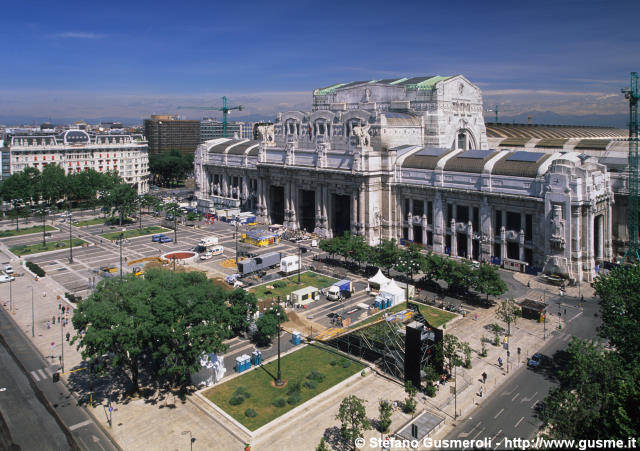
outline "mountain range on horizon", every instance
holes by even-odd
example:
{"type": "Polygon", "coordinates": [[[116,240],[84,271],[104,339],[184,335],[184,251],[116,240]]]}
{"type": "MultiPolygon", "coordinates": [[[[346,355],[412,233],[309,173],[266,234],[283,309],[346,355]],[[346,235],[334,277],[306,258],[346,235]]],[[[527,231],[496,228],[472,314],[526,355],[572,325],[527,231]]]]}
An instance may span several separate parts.
{"type": "MultiPolygon", "coordinates": [[[[627,129],[629,118],[627,114],[599,114],[573,115],[559,114],[552,111],[538,111],[534,110],[513,115],[499,115],[498,120],[501,123],[535,124],[556,125],[599,126],[620,128],[627,129]]],[[[56,125],[66,125],[82,119],[89,124],[97,124],[101,122],[119,122],[126,126],[133,126],[142,125],[144,119],[112,116],[97,117],[88,119],[75,117],[65,117],[55,118],[44,116],[18,116],[0,115],[0,125],[8,126],[35,125],[50,122],[56,125]]],[[[233,121],[255,122],[275,120],[275,116],[255,114],[244,116],[234,116],[233,121]]],[[[495,122],[495,116],[491,113],[485,113],[485,123],[495,122]]]]}

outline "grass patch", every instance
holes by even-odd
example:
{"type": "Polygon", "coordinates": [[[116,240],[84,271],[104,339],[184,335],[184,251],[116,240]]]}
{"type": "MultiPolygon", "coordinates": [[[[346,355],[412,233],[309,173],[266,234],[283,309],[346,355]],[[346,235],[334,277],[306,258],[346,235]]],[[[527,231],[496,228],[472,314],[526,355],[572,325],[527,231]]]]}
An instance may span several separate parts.
{"type": "MultiPolygon", "coordinates": [[[[10,251],[16,255],[19,256],[38,253],[47,251],[64,249],[69,247],[69,240],[61,240],[59,241],[47,241],[46,246],[42,246],[42,243],[38,243],[29,245],[18,245],[10,248],[10,251]]],[[[73,238],[73,247],[77,247],[87,242],[78,238],[73,238]]]]}
{"type": "Polygon", "coordinates": [[[72,224],[73,226],[78,227],[97,225],[105,224],[105,223],[107,219],[105,218],[94,218],[94,219],[75,221],[72,224]]]}
{"type": "MultiPolygon", "coordinates": [[[[148,227],[144,227],[141,229],[136,228],[126,230],[123,235],[124,238],[130,238],[161,233],[168,232],[172,230],[163,227],[157,226],[150,226],[148,227]]],[[[111,240],[119,240],[122,232],[120,230],[115,232],[111,232],[99,235],[106,239],[111,240]]]]}
{"type": "Polygon", "coordinates": [[[325,288],[338,281],[336,279],[329,277],[311,271],[301,272],[300,278],[301,284],[297,285],[297,274],[280,280],[271,282],[253,287],[249,291],[255,294],[258,299],[261,299],[279,296],[283,299],[292,292],[308,286],[313,286],[317,288],[325,288]],[[273,289],[266,287],[271,285],[273,289]]]}
{"type": "MultiPolygon", "coordinates": [[[[0,238],[3,238],[23,235],[37,233],[42,233],[42,225],[19,229],[18,231],[14,230],[8,230],[0,231],[0,238]]],[[[57,231],[59,229],[49,225],[45,225],[45,232],[57,231]]]]}
{"type": "Polygon", "coordinates": [[[363,369],[363,365],[341,357],[332,352],[313,346],[307,346],[299,350],[285,356],[281,360],[282,377],[288,382],[287,388],[281,389],[271,386],[272,376],[277,374],[277,362],[273,361],[262,368],[255,368],[240,376],[208,390],[202,394],[250,430],[255,430],[260,427],[363,369]],[[252,395],[248,398],[243,396],[244,400],[241,404],[232,405],[229,400],[238,394],[239,388],[242,393],[248,392],[252,395]],[[332,361],[337,362],[342,360],[347,360],[351,363],[346,367],[341,364],[330,365],[332,361]],[[255,410],[255,418],[245,414],[248,409],[255,410]]]}
{"type": "Polygon", "coordinates": [[[429,306],[427,305],[417,304],[419,312],[428,322],[432,327],[437,328],[445,324],[449,321],[457,316],[456,314],[429,306]]]}

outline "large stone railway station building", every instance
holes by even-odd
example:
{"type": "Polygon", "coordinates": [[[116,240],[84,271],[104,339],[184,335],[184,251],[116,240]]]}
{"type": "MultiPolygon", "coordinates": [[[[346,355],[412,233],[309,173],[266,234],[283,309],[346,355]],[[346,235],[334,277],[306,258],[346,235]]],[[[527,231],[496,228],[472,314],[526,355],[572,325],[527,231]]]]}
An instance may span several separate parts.
{"type": "Polygon", "coordinates": [[[462,75],[377,80],[338,84],[314,91],[312,112],[291,111],[278,114],[275,124],[260,126],[260,140],[213,139],[198,146],[195,156],[196,193],[202,208],[214,209],[235,206],[256,212],[261,221],[315,232],[326,238],[348,231],[364,236],[371,245],[390,238],[410,240],[432,251],[483,261],[521,262],[545,272],[562,274],[574,280],[591,281],[600,263],[611,261],[624,250],[626,235],[626,131],[612,128],[485,124],[481,90],[462,75]]]}

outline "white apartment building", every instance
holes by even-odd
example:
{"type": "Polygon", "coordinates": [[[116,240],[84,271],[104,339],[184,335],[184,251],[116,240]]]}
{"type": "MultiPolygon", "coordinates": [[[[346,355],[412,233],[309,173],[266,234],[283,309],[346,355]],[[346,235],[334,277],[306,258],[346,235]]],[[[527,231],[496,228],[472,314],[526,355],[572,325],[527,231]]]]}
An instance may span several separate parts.
{"type": "Polygon", "coordinates": [[[33,167],[40,170],[50,164],[56,164],[62,167],[66,174],[92,169],[98,172],[116,171],[123,179],[127,183],[137,188],[138,194],[148,193],[149,184],[148,143],[142,135],[89,134],[81,130],[70,130],[58,135],[15,135],[10,138],[9,147],[9,175],[21,171],[28,167],[33,167]]]}

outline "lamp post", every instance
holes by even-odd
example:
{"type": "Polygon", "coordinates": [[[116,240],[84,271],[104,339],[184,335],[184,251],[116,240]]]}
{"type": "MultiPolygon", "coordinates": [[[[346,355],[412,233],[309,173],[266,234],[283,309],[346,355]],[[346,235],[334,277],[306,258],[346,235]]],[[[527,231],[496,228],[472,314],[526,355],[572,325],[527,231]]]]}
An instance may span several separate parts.
{"type": "Polygon", "coordinates": [[[60,339],[61,345],[61,373],[64,373],[64,348],[63,327],[63,318],[61,317],[60,316],[59,325],[60,323],[61,341],[60,339]]]}
{"type": "Polygon", "coordinates": [[[457,365],[454,364],[454,419],[457,419],[457,365]]]}
{"type": "Polygon", "coordinates": [[[69,209],[68,211],[68,217],[69,237],[69,263],[73,263],[72,247],[72,233],[71,218],[71,214],[69,209]]]}
{"type": "Polygon", "coordinates": [[[35,335],[34,328],[34,290],[32,285],[31,288],[31,292],[32,296],[31,297],[32,315],[32,337],[36,336],[35,335]]]}
{"type": "Polygon", "coordinates": [[[191,431],[187,430],[185,431],[184,431],[180,434],[184,436],[184,435],[189,434],[190,442],[190,450],[192,451],[193,447],[193,442],[195,441],[193,438],[191,431]]]}
{"type": "Polygon", "coordinates": [[[13,277],[10,275],[9,274],[10,280],[10,312],[13,312],[13,308],[12,293],[12,285],[13,277]]]}
{"type": "Polygon", "coordinates": [[[297,284],[300,285],[301,281],[301,276],[302,256],[302,248],[299,242],[298,244],[298,255],[299,259],[298,264],[297,284]]]}
{"type": "Polygon", "coordinates": [[[238,223],[237,216],[234,216],[235,232],[234,231],[235,251],[235,261],[237,267],[238,261],[238,223]]]}
{"type": "Polygon", "coordinates": [[[280,346],[280,330],[281,332],[280,325],[280,296],[278,296],[277,313],[276,312],[277,318],[277,350],[278,354],[277,365],[277,378],[275,382],[276,386],[282,386],[283,382],[281,376],[281,368],[280,355],[281,351],[280,346]]]}
{"type": "Polygon", "coordinates": [[[122,253],[122,249],[124,234],[126,228],[122,228],[120,236],[120,278],[122,281],[123,274],[123,270],[122,253]]]}

